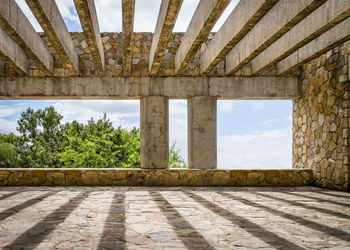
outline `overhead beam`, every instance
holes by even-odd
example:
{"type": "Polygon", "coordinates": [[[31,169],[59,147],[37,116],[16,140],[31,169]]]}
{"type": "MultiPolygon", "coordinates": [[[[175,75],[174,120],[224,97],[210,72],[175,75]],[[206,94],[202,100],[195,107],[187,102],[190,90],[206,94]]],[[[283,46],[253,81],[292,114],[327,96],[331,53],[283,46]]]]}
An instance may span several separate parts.
{"type": "Polygon", "coordinates": [[[192,60],[196,54],[201,45],[205,40],[218,20],[225,9],[230,2],[230,0],[201,0],[199,3],[190,23],[175,56],[175,74],[181,74],[186,67],[192,60]]]}
{"type": "Polygon", "coordinates": [[[308,16],[264,51],[251,61],[252,74],[258,74],[274,66],[278,62],[290,55],[295,51],[333,27],[350,16],[350,0],[329,0],[308,16]]]}
{"type": "Polygon", "coordinates": [[[84,35],[93,60],[94,62],[97,73],[99,76],[103,76],[105,71],[105,63],[103,46],[101,38],[97,16],[94,0],[74,0],[74,2],[83,30],[84,35]]]}
{"type": "MultiPolygon", "coordinates": [[[[29,66],[29,60],[24,52],[2,29],[0,29],[0,58],[13,67],[19,74],[23,75],[27,75],[30,73],[28,72],[29,66]]],[[[2,67],[0,67],[0,74],[2,70],[2,67]]]]}
{"type": "Polygon", "coordinates": [[[132,44],[133,36],[134,18],[135,0],[123,0],[122,2],[123,24],[123,31],[122,35],[123,39],[123,75],[125,76],[129,76],[131,75],[132,65],[132,44]]]}
{"type": "Polygon", "coordinates": [[[347,18],[346,20],[334,27],[317,38],[313,40],[306,45],[278,63],[276,67],[278,76],[279,75],[287,73],[292,70],[323,54],[350,39],[350,18],[347,18]]]}
{"type": "Polygon", "coordinates": [[[55,50],[55,54],[59,57],[62,63],[64,68],[68,70],[73,75],[79,75],[79,57],[76,51],[71,37],[66,26],[57,6],[55,0],[26,0],[27,4],[38,21],[55,50]]]}
{"type": "Polygon", "coordinates": [[[179,98],[184,99],[194,96],[212,96],[221,99],[294,99],[300,97],[299,81],[297,77],[165,77],[78,77],[56,78],[51,77],[43,78],[21,77],[12,78],[0,77],[0,99],[136,99],[147,96],[162,96],[170,98],[179,98]]]}
{"type": "Polygon", "coordinates": [[[240,42],[236,45],[226,57],[226,74],[230,75],[236,72],[244,66],[258,55],[307,16],[327,0],[280,0],[240,42]]]}
{"type": "Polygon", "coordinates": [[[52,75],[53,71],[53,58],[44,42],[35,30],[29,21],[20,8],[14,0],[2,0],[0,6],[0,26],[7,34],[12,39],[16,42],[19,47],[29,56],[44,73],[48,75],[52,75]]]}
{"type": "Polygon", "coordinates": [[[162,0],[160,8],[157,22],[155,31],[153,35],[152,43],[150,51],[149,60],[149,76],[156,76],[158,72],[160,65],[162,59],[168,44],[170,38],[179,12],[182,4],[183,0],[162,0]]]}
{"type": "Polygon", "coordinates": [[[279,0],[257,0],[253,1],[249,0],[241,0],[234,9],[219,30],[214,36],[201,56],[200,61],[200,68],[201,74],[209,74],[211,71],[231,50],[261,19],[279,0]]]}

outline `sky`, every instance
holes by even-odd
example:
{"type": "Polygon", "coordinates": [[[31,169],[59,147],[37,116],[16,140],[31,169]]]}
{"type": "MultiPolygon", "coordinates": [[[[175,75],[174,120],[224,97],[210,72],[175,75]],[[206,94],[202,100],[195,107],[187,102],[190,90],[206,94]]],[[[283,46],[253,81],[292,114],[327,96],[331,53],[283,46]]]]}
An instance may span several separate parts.
{"type": "MultiPolygon", "coordinates": [[[[219,100],[217,108],[217,137],[218,169],[262,169],[292,168],[292,100],[227,100],[223,101],[219,100]]],[[[29,107],[36,109],[42,109],[48,106],[54,106],[58,112],[64,116],[63,122],[75,120],[85,122],[92,117],[96,120],[102,117],[103,113],[107,113],[107,117],[112,121],[114,126],[119,126],[131,128],[140,126],[140,100],[40,100],[0,100],[0,133],[16,132],[16,121],[24,110],[29,107]]],[[[187,100],[169,100],[169,126],[170,144],[176,143],[176,146],[187,163],[187,100]]],[[[121,0],[95,0],[99,24],[101,32],[121,32],[121,0]]],[[[135,32],[154,32],[161,0],[136,0],[134,26],[135,32]]],[[[81,31],[81,26],[72,0],[55,0],[70,32],[81,31]]],[[[174,28],[174,32],[185,32],[193,14],[200,0],[184,0],[181,10],[174,28]]],[[[24,0],[15,0],[19,5],[37,31],[42,31],[24,0]]],[[[213,29],[213,31],[217,31],[237,4],[238,0],[232,0],[213,29]]]]}

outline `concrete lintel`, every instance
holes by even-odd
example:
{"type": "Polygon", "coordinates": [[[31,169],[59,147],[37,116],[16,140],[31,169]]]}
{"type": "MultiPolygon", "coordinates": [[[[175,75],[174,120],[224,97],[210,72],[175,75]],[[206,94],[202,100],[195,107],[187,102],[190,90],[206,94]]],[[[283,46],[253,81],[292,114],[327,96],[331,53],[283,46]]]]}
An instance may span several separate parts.
{"type": "Polygon", "coordinates": [[[157,22],[155,31],[153,35],[152,43],[149,56],[149,72],[150,76],[156,76],[158,72],[160,65],[162,59],[170,38],[179,12],[182,5],[183,0],[162,0],[160,8],[157,22]]]}
{"type": "Polygon", "coordinates": [[[4,77],[0,77],[0,99],[136,99],[146,96],[164,96],[171,98],[185,99],[192,96],[212,96],[222,99],[295,99],[301,96],[298,78],[289,76],[281,77],[267,77],[169,77],[165,78],[161,77],[80,77],[58,78],[49,77],[45,78],[25,77],[8,78],[4,77]]]}
{"type": "Polygon", "coordinates": [[[200,58],[201,74],[209,74],[210,72],[231,50],[261,19],[279,0],[241,0],[226,20],[225,22],[210,42],[200,58]]]}
{"type": "Polygon", "coordinates": [[[322,34],[344,20],[350,16],[350,0],[329,0],[312,13],[264,51],[251,61],[252,74],[259,74],[268,69],[300,48],[309,42],[322,34]]]}
{"type": "Polygon", "coordinates": [[[25,0],[33,13],[40,24],[52,45],[55,49],[57,55],[61,60],[65,69],[69,70],[72,75],[79,75],[79,57],[76,51],[71,37],[66,26],[57,6],[55,0],[25,0]]]}
{"type": "Polygon", "coordinates": [[[135,0],[124,0],[122,1],[123,23],[123,33],[122,31],[123,39],[123,76],[129,76],[131,75],[132,65],[132,44],[133,34],[134,20],[134,16],[135,0]]]}
{"type": "Polygon", "coordinates": [[[49,51],[46,45],[29,21],[20,8],[14,0],[2,0],[0,6],[0,27],[6,32],[8,36],[12,38],[23,51],[36,63],[38,67],[42,70],[48,75],[52,75],[53,71],[53,57],[49,51]]]}
{"type": "Polygon", "coordinates": [[[105,63],[103,46],[101,38],[94,0],[74,0],[78,15],[83,29],[84,35],[93,59],[97,72],[99,76],[103,76],[105,74],[104,71],[105,63]]]}
{"type": "MultiPolygon", "coordinates": [[[[5,32],[0,28],[0,58],[1,58],[7,63],[14,67],[17,72],[23,75],[27,75],[30,73],[28,72],[29,66],[29,60],[26,55],[23,51],[5,32]]],[[[0,72],[2,72],[2,67],[0,67],[0,72]]]]}
{"type": "Polygon", "coordinates": [[[176,54],[175,59],[175,70],[176,74],[181,74],[186,67],[192,60],[196,54],[202,43],[205,40],[215,24],[227,6],[230,2],[230,0],[204,0],[200,1],[194,14],[188,27],[184,37],[176,54]]]}
{"type": "Polygon", "coordinates": [[[331,49],[341,44],[350,39],[350,17],[341,23],[334,27],[317,38],[313,40],[306,45],[278,63],[276,67],[277,69],[277,74],[280,75],[287,73],[292,70],[325,53],[331,49]]]}
{"type": "Polygon", "coordinates": [[[236,72],[249,62],[297,24],[326,1],[327,0],[280,0],[238,44],[231,51],[226,57],[226,74],[230,75],[236,72]]]}

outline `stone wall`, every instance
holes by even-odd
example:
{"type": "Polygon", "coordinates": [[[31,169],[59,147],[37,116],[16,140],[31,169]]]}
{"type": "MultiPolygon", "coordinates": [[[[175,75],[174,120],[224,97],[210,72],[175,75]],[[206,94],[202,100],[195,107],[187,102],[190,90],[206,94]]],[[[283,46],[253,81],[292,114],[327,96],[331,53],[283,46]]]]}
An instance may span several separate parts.
{"type": "Polygon", "coordinates": [[[349,138],[350,130],[349,126],[350,108],[350,78],[349,74],[350,42],[347,42],[342,45],[315,59],[303,66],[302,81],[302,98],[294,100],[293,117],[293,167],[299,169],[312,169],[315,177],[315,184],[322,187],[340,190],[350,190],[349,168],[349,138]]]}
{"type": "MultiPolygon", "coordinates": [[[[106,76],[122,76],[123,68],[123,60],[122,33],[113,33],[103,32],[101,35],[105,56],[105,70],[106,76]]],[[[132,50],[133,54],[132,65],[132,76],[138,77],[141,76],[148,76],[148,69],[149,53],[152,41],[152,33],[134,33],[132,50]]],[[[80,60],[80,76],[96,76],[95,67],[83,33],[79,32],[71,32],[72,39],[80,60]]],[[[158,76],[174,76],[175,72],[175,55],[185,33],[173,33],[169,42],[159,69],[158,76]]],[[[182,74],[184,76],[200,76],[199,70],[200,56],[206,47],[206,45],[212,38],[214,34],[210,34],[205,42],[197,53],[195,57],[182,74]]],[[[40,33],[41,37],[46,43],[50,51],[54,56],[54,76],[61,77],[70,76],[69,72],[63,68],[60,59],[56,56],[56,52],[52,45],[48,40],[44,33],[40,33]]],[[[223,59],[208,76],[225,76],[224,66],[225,67],[223,59]]],[[[37,67],[34,63],[31,63],[30,70],[30,76],[46,76],[37,67]]],[[[10,67],[5,67],[4,76],[18,76],[10,67]]]]}
{"type": "Polygon", "coordinates": [[[112,185],[123,186],[302,186],[312,184],[312,171],[308,170],[201,170],[179,169],[156,170],[128,169],[0,169],[0,186],[21,186],[25,185],[46,186],[55,186],[59,185],[66,186],[79,186],[83,185],[100,186],[108,186],[112,185]]]}

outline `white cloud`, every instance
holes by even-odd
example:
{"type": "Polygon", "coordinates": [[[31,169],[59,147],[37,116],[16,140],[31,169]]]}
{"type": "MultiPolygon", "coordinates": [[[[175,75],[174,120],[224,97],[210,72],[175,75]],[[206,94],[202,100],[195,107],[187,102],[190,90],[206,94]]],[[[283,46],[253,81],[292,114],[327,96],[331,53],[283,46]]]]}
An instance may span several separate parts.
{"type": "Polygon", "coordinates": [[[79,19],[75,9],[75,6],[73,0],[56,0],[56,3],[63,18],[69,20],[73,22],[79,23],[79,19]]]}
{"type": "Polygon", "coordinates": [[[264,107],[264,101],[260,100],[256,101],[251,102],[252,106],[252,108],[254,111],[258,111],[263,109],[264,107]]]}
{"type": "Polygon", "coordinates": [[[17,125],[17,122],[15,121],[10,121],[5,119],[1,119],[0,117],[0,133],[11,133],[11,132],[15,134],[19,134],[18,133],[16,129],[17,125]]]}
{"type": "Polygon", "coordinates": [[[176,141],[176,149],[180,149],[180,153],[183,158],[187,162],[188,153],[187,124],[187,100],[169,100],[169,129],[170,147],[176,141]]]}
{"type": "Polygon", "coordinates": [[[256,169],[279,168],[292,168],[292,128],[289,126],[279,130],[263,131],[256,131],[258,132],[243,135],[237,134],[226,136],[222,136],[218,137],[218,167],[222,169],[256,169]]]}
{"type": "Polygon", "coordinates": [[[218,101],[218,106],[219,110],[223,111],[225,113],[230,113],[233,109],[234,107],[237,103],[237,101],[229,100],[218,101]]]}
{"type": "Polygon", "coordinates": [[[14,114],[24,109],[22,108],[24,107],[20,107],[11,105],[1,105],[0,103],[0,118],[3,118],[14,114]]]}
{"type": "MultiPolygon", "coordinates": [[[[122,13],[121,0],[115,1],[117,0],[95,0],[96,9],[99,23],[100,30],[103,32],[121,32],[122,30],[122,13]]],[[[141,1],[144,2],[149,2],[147,1],[141,1]]]]}
{"type": "Polygon", "coordinates": [[[138,118],[140,113],[139,108],[140,110],[139,100],[120,100],[116,101],[108,100],[66,100],[62,101],[58,101],[53,105],[60,114],[64,116],[64,122],[76,120],[80,122],[84,122],[88,121],[92,116],[95,120],[103,117],[103,113],[107,113],[107,117],[112,121],[114,126],[122,125],[124,127],[131,128],[135,126],[139,128],[139,122],[134,122],[135,118],[138,118]],[[131,122],[128,118],[131,118],[131,122]]]}
{"type": "Polygon", "coordinates": [[[173,30],[175,32],[184,32],[186,31],[188,26],[197,7],[199,2],[199,0],[184,0],[181,8],[173,30]]]}

